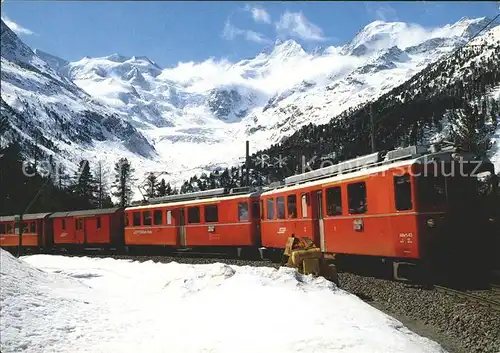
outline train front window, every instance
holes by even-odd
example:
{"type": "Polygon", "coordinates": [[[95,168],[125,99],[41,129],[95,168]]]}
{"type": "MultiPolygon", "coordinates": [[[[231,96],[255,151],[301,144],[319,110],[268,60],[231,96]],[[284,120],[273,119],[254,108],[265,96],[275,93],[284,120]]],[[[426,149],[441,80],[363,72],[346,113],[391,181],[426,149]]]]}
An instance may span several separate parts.
{"type": "Polygon", "coordinates": [[[412,201],[411,182],[409,174],[406,174],[402,176],[394,176],[394,182],[395,202],[396,210],[400,211],[407,210],[411,210],[413,207],[412,201]]]}

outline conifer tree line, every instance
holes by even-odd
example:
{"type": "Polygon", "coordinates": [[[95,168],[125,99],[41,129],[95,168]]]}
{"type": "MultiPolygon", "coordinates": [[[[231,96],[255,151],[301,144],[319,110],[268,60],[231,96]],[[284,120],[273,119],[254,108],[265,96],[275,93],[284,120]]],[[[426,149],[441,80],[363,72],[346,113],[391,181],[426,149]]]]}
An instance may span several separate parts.
{"type": "MultiPolygon", "coordinates": [[[[0,149],[0,215],[18,214],[25,211],[29,213],[65,211],[128,206],[132,201],[132,195],[136,180],[133,176],[134,172],[130,162],[125,158],[121,158],[115,163],[113,171],[108,170],[101,161],[92,164],[87,160],[80,161],[77,169],[72,175],[68,175],[63,168],[55,163],[52,157],[44,154],[42,150],[37,150],[38,159],[32,159],[28,163],[23,155],[19,142],[12,142],[6,147],[0,149]],[[39,191],[39,196],[29,210],[25,210],[39,191]],[[114,174],[113,182],[108,184],[107,180],[111,172],[114,174]],[[119,201],[114,204],[110,196],[115,196],[119,201]]],[[[0,129],[3,124],[0,118],[0,129]]]]}

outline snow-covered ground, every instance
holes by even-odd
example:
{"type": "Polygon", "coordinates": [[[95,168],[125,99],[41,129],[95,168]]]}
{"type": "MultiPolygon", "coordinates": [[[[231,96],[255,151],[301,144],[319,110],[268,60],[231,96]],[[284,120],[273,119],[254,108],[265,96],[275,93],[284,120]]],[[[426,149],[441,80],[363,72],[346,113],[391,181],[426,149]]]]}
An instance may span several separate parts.
{"type": "Polygon", "coordinates": [[[0,348],[3,353],[16,352],[166,352],[171,353],[234,352],[339,352],[346,353],[445,352],[439,345],[410,331],[399,322],[374,308],[322,278],[303,276],[288,267],[280,269],[230,266],[223,264],[200,265],[145,263],[122,260],[36,255],[17,259],[1,249],[1,295],[0,348]]]}

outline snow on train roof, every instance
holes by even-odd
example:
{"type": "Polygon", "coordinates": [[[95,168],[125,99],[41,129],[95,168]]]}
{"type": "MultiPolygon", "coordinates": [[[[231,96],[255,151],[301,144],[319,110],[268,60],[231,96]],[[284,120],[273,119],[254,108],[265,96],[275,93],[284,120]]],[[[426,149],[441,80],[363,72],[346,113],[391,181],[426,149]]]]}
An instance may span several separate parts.
{"type": "Polygon", "coordinates": [[[264,196],[285,191],[300,189],[315,186],[341,181],[357,178],[375,173],[386,171],[390,169],[396,168],[413,164],[418,161],[422,159],[421,157],[409,160],[398,161],[393,163],[368,168],[346,173],[307,182],[280,187],[263,192],[260,196],[264,196]]]}
{"type": "MultiPolygon", "coordinates": [[[[23,220],[31,220],[42,219],[51,213],[36,213],[34,214],[24,214],[23,216],[23,220]]],[[[0,216],[0,222],[6,222],[15,221],[17,216],[18,217],[20,216],[18,215],[10,215],[8,216],[0,216]]]]}
{"type": "Polygon", "coordinates": [[[195,199],[191,200],[178,201],[172,202],[168,202],[156,204],[152,204],[140,206],[129,207],[125,208],[125,211],[145,209],[152,208],[157,208],[169,206],[175,206],[195,204],[201,204],[215,202],[222,200],[231,200],[235,199],[246,198],[257,195],[260,193],[253,192],[249,193],[234,195],[223,195],[216,197],[195,199]]]}

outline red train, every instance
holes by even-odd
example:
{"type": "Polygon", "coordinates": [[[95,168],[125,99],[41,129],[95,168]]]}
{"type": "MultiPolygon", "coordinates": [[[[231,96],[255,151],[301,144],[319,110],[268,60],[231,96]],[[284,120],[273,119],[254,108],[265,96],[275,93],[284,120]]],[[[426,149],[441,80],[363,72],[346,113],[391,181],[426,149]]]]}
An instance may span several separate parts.
{"type": "MultiPolygon", "coordinates": [[[[22,247],[35,248],[44,251],[60,248],[76,250],[92,247],[113,249],[117,251],[141,248],[184,249],[222,249],[234,251],[259,250],[263,257],[282,251],[289,236],[310,237],[320,246],[323,252],[340,264],[350,263],[353,259],[374,262],[389,267],[395,278],[405,278],[413,276],[414,269],[453,270],[460,273],[480,270],[488,265],[486,254],[492,241],[491,226],[484,218],[478,193],[478,174],[488,172],[494,175],[494,169],[490,161],[475,161],[471,155],[437,147],[412,146],[383,154],[375,153],[324,168],[286,178],[281,184],[264,188],[218,189],[151,199],[148,205],[134,207],[24,215],[22,225],[22,247]]],[[[0,217],[0,246],[10,248],[19,246],[19,224],[13,216],[0,217]]]]}

